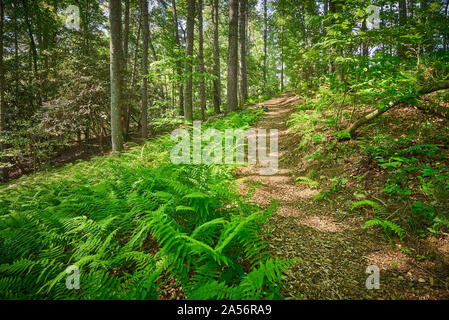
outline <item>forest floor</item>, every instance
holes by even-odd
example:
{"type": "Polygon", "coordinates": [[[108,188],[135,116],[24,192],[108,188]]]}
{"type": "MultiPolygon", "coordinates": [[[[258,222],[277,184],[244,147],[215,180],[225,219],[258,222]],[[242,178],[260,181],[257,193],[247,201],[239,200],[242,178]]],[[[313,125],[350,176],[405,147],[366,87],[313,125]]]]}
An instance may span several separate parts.
{"type": "MultiPolygon", "coordinates": [[[[277,174],[272,176],[260,176],[258,166],[246,166],[238,168],[235,173],[240,182],[240,192],[244,194],[253,188],[252,199],[262,207],[268,207],[272,198],[279,202],[279,211],[272,217],[267,238],[270,248],[275,256],[283,258],[301,259],[299,263],[287,272],[286,281],[287,285],[283,288],[283,296],[288,299],[449,299],[449,240],[447,235],[438,237],[430,236],[419,243],[431,248],[436,255],[434,259],[420,259],[415,255],[410,253],[416,245],[408,241],[398,242],[393,246],[388,242],[380,229],[363,229],[364,223],[370,218],[368,214],[348,210],[347,201],[354,201],[355,188],[349,183],[326,199],[313,200],[320,190],[303,184],[296,185],[296,177],[304,175],[308,168],[307,161],[298,149],[299,136],[289,129],[287,122],[297,106],[301,101],[301,97],[289,94],[260,103],[266,108],[266,115],[253,127],[279,130],[279,169],[277,174]],[[376,265],[380,270],[380,289],[366,289],[366,281],[369,275],[365,272],[369,265],[376,265]]],[[[325,182],[342,173],[357,172],[360,154],[347,154],[344,158],[329,160],[320,167],[315,169],[325,182]]]]}

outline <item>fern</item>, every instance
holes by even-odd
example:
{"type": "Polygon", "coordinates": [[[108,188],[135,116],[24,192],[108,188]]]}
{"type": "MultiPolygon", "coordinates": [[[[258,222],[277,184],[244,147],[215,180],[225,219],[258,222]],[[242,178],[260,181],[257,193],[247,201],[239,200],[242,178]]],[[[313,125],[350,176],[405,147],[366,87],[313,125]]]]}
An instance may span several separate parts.
{"type": "Polygon", "coordinates": [[[358,202],[352,203],[351,210],[354,210],[362,206],[368,206],[372,208],[376,214],[377,215],[381,216],[385,216],[386,214],[386,208],[382,205],[376,202],[369,200],[363,200],[358,202]]]}
{"type": "Polygon", "coordinates": [[[365,224],[364,228],[366,228],[374,226],[381,226],[388,238],[390,238],[389,234],[389,230],[393,231],[400,239],[401,241],[404,239],[405,235],[404,230],[398,225],[392,222],[387,220],[377,219],[371,219],[373,220],[368,220],[365,224]]]}
{"type": "MultiPolygon", "coordinates": [[[[210,165],[178,166],[168,164],[169,155],[166,151],[172,145],[169,136],[164,136],[139,147],[132,148],[120,157],[98,157],[88,162],[82,162],[59,169],[49,176],[26,180],[12,188],[0,188],[0,299],[157,299],[165,286],[174,279],[188,298],[241,299],[258,299],[280,296],[281,273],[290,266],[288,261],[272,259],[260,231],[277,206],[275,204],[263,211],[253,203],[239,198],[232,180],[231,167],[210,165]],[[80,290],[66,289],[66,267],[74,265],[80,269],[80,290]],[[148,159],[152,159],[156,165],[148,165],[148,159]]],[[[212,125],[219,127],[245,127],[260,116],[261,110],[245,110],[240,114],[234,113],[212,125]]]]}

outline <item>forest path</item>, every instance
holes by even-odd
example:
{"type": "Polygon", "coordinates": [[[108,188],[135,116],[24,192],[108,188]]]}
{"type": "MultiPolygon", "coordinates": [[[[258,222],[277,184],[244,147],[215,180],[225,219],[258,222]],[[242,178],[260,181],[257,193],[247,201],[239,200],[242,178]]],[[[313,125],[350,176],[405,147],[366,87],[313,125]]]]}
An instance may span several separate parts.
{"type": "MultiPolygon", "coordinates": [[[[416,259],[412,259],[396,247],[395,251],[386,241],[381,231],[375,229],[364,230],[363,226],[368,217],[354,212],[344,212],[328,201],[316,201],[312,198],[320,192],[305,185],[297,186],[295,179],[303,169],[298,151],[299,136],[289,131],[287,120],[301,101],[301,97],[287,94],[261,103],[266,109],[265,116],[253,127],[263,129],[279,129],[279,170],[274,176],[260,176],[258,165],[237,168],[236,175],[242,182],[240,190],[244,194],[251,186],[256,187],[252,199],[262,207],[269,207],[271,198],[278,200],[279,210],[272,218],[270,235],[268,241],[274,256],[285,258],[299,258],[301,261],[287,273],[287,285],[283,290],[284,298],[291,299],[428,299],[438,298],[448,299],[447,279],[435,276],[435,265],[429,265],[430,261],[425,261],[420,265],[415,264],[416,259]],[[369,275],[365,271],[370,264],[380,267],[380,289],[368,290],[365,284],[369,275]]],[[[354,201],[350,193],[338,196],[337,202],[344,203],[349,200],[354,201]]],[[[330,164],[329,180],[332,177],[332,170],[340,164],[330,164]]]]}

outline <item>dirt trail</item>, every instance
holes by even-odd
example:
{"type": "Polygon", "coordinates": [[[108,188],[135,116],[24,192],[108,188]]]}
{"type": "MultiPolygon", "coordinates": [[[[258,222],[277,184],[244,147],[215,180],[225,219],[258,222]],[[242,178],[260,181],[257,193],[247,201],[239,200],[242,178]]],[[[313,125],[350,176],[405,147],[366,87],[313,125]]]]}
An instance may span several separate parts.
{"type": "MultiPolygon", "coordinates": [[[[272,176],[260,176],[258,166],[249,166],[238,168],[236,175],[243,180],[242,192],[252,185],[257,187],[253,198],[262,208],[268,206],[271,199],[278,199],[279,211],[272,219],[272,230],[269,242],[273,255],[280,257],[298,258],[302,261],[287,274],[287,285],[284,289],[284,298],[323,299],[449,299],[447,272],[440,270],[441,266],[431,261],[420,262],[401,251],[398,245],[394,250],[385,240],[381,231],[361,229],[368,217],[356,212],[351,212],[327,201],[314,201],[312,197],[320,192],[304,185],[296,186],[295,177],[300,176],[302,159],[298,155],[298,136],[290,132],[286,123],[295,108],[301,101],[300,96],[285,95],[261,103],[268,111],[255,127],[259,128],[279,130],[279,169],[277,174],[272,176]],[[369,265],[377,265],[380,270],[380,289],[368,290],[366,286],[366,280],[369,275],[365,271],[369,265]]],[[[350,193],[346,196],[340,194],[338,202],[354,201],[350,193]]],[[[329,167],[330,172],[339,165],[337,161],[329,167]]]]}

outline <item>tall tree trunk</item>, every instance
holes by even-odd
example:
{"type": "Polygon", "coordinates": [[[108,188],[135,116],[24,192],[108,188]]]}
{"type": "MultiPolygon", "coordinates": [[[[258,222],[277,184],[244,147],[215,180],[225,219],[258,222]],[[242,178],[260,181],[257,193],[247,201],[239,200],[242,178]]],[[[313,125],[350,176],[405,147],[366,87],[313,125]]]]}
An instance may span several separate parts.
{"type": "Polygon", "coordinates": [[[143,53],[142,54],[142,83],[141,112],[142,138],[145,139],[148,137],[148,80],[147,76],[148,72],[148,60],[149,38],[148,4],[148,0],[140,0],[140,8],[142,20],[143,53]]]}
{"type": "Polygon", "coordinates": [[[193,121],[193,77],[192,73],[193,69],[192,65],[193,61],[194,30],[195,12],[195,0],[187,0],[187,14],[186,47],[186,67],[187,81],[185,89],[185,109],[184,111],[186,121],[193,121]]]}
{"type": "Polygon", "coordinates": [[[125,0],[125,4],[124,23],[123,47],[124,57],[124,66],[125,70],[127,69],[129,52],[129,38],[130,30],[129,32],[130,26],[130,0],[125,0]]]}
{"type": "Polygon", "coordinates": [[[242,104],[248,97],[247,77],[246,58],[247,54],[246,53],[247,46],[246,45],[246,33],[247,5],[247,0],[239,0],[239,29],[240,61],[240,84],[242,104]]]}
{"type": "Polygon", "coordinates": [[[30,41],[30,49],[32,57],[34,76],[34,77],[38,84],[37,86],[38,106],[42,106],[42,99],[40,89],[40,79],[38,71],[38,54],[36,44],[34,37],[31,19],[30,15],[30,11],[28,5],[28,0],[22,0],[23,7],[25,12],[25,21],[27,26],[27,30],[30,41]]]}
{"type": "Polygon", "coordinates": [[[201,117],[203,121],[205,120],[206,98],[204,72],[205,74],[204,65],[204,61],[203,36],[204,38],[203,31],[203,0],[198,0],[198,19],[199,27],[198,25],[199,35],[199,55],[198,53],[199,61],[199,71],[201,79],[200,80],[200,103],[201,117]]]}
{"type": "Polygon", "coordinates": [[[220,114],[221,96],[221,82],[220,59],[219,36],[219,4],[219,0],[212,0],[211,4],[212,12],[212,16],[214,41],[214,51],[213,56],[214,64],[213,69],[214,77],[213,84],[214,106],[214,110],[216,114],[220,114]]]}
{"type": "MultiPolygon", "coordinates": [[[[182,68],[182,63],[180,57],[176,62],[176,69],[178,77],[178,94],[179,114],[180,116],[184,116],[184,90],[182,78],[183,73],[182,68]]],[[[181,55],[181,45],[179,33],[178,19],[177,17],[176,0],[172,0],[173,14],[173,18],[175,42],[176,47],[178,51],[178,55],[181,55]]]]}
{"type": "Polygon", "coordinates": [[[267,46],[268,26],[268,17],[267,0],[264,0],[264,8],[263,6],[264,14],[264,61],[264,82],[265,90],[267,87],[267,75],[268,71],[267,58],[267,46]]]}
{"type": "Polygon", "coordinates": [[[229,27],[228,50],[228,67],[227,90],[227,113],[231,112],[237,109],[238,105],[238,4],[239,0],[229,0],[229,27]]]}
{"type": "Polygon", "coordinates": [[[111,127],[112,149],[115,154],[123,150],[123,134],[121,124],[121,87],[122,83],[121,78],[121,70],[122,72],[121,64],[123,60],[122,55],[122,46],[121,15],[121,0],[110,0],[109,5],[110,37],[110,53],[111,97],[111,127]]]}
{"type": "Polygon", "coordinates": [[[123,83],[122,90],[123,94],[122,105],[122,131],[123,129],[125,139],[129,141],[129,125],[128,127],[129,119],[130,101],[128,91],[128,71],[129,39],[130,15],[130,0],[125,0],[124,26],[123,29],[123,59],[122,66],[123,72],[122,79],[123,83]]]}
{"type": "MultiPolygon", "coordinates": [[[[4,5],[3,0],[0,0],[0,138],[1,138],[6,128],[5,110],[6,106],[4,92],[4,86],[5,82],[4,71],[3,59],[4,47],[3,43],[4,21],[4,5]]],[[[1,177],[3,181],[8,181],[8,172],[6,168],[0,165],[0,171],[1,177]]],[[[1,159],[1,154],[3,151],[3,145],[0,140],[0,161],[1,159]]]]}
{"type": "MultiPolygon", "coordinates": [[[[362,49],[361,51],[362,57],[366,58],[364,59],[368,58],[369,52],[369,45],[368,41],[366,41],[362,43],[362,49]]],[[[362,26],[361,30],[364,32],[368,31],[367,30],[367,23],[365,18],[362,22],[362,26]]]]}
{"type": "MultiPolygon", "coordinates": [[[[3,45],[4,13],[4,5],[3,0],[0,0],[0,138],[5,130],[5,123],[6,125],[5,116],[5,108],[4,85],[5,79],[4,75],[3,56],[3,45]]],[[[0,140],[0,154],[3,150],[3,146],[0,140]]],[[[2,169],[3,172],[3,168],[2,169]]]]}
{"type": "Polygon", "coordinates": [[[284,26],[281,26],[281,92],[285,91],[284,90],[284,26]]]}
{"type": "MultiPolygon", "coordinates": [[[[448,52],[449,50],[449,34],[447,30],[444,35],[444,46],[445,52],[448,52]]],[[[446,22],[448,19],[448,14],[449,4],[449,0],[446,1],[445,12],[445,16],[446,22]]],[[[448,26],[449,24],[449,23],[447,24],[448,26]]]]}
{"type": "Polygon", "coordinates": [[[138,18],[138,27],[136,41],[134,56],[133,68],[131,80],[131,87],[134,88],[137,71],[138,53],[139,46],[141,33],[142,25],[141,17],[139,20],[138,18]]]}

